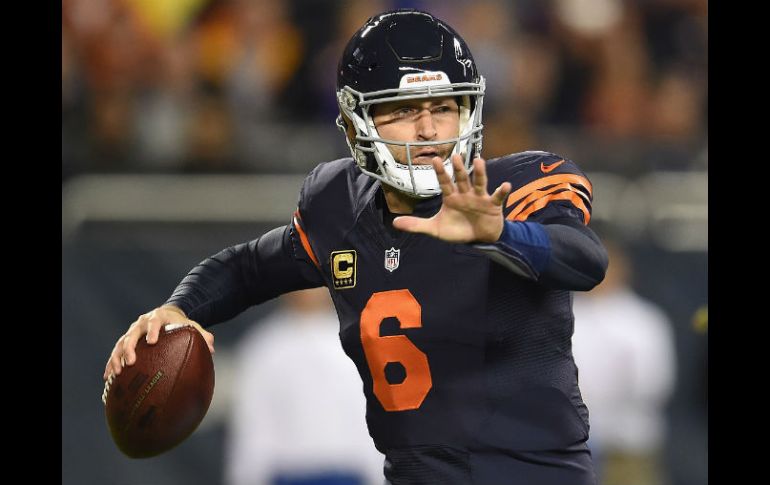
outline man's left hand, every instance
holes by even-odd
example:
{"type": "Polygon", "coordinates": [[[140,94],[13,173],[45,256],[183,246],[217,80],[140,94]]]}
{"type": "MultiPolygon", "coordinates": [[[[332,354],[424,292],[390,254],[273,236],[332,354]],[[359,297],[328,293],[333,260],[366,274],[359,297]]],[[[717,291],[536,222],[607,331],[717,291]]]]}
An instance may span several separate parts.
{"type": "Polygon", "coordinates": [[[472,182],[459,154],[451,156],[455,177],[454,183],[438,158],[434,159],[432,163],[442,190],[443,199],[442,206],[437,214],[430,218],[423,218],[412,216],[400,216],[395,218],[393,222],[394,227],[402,231],[426,234],[450,242],[458,243],[481,242],[494,242],[498,240],[504,227],[503,204],[511,189],[511,182],[504,182],[490,195],[487,190],[487,178],[485,160],[481,158],[475,158],[472,182]]]}

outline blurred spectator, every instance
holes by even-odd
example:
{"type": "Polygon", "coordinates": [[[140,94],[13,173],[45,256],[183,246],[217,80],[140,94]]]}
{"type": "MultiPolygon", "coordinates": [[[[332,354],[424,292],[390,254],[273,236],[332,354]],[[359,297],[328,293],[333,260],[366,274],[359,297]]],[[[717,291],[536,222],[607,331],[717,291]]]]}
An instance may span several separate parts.
{"type": "MultiPolygon", "coordinates": [[[[211,2],[197,19],[192,38],[195,46],[198,83],[208,94],[205,99],[210,108],[217,107],[221,112],[219,131],[230,131],[230,150],[233,161],[232,166],[212,163],[211,168],[222,170],[244,167],[254,170],[265,170],[282,164],[275,161],[276,156],[285,158],[285,147],[275,143],[279,137],[271,129],[290,118],[290,113],[281,100],[302,62],[306,47],[303,35],[291,19],[289,2],[282,0],[220,0],[211,2]]],[[[209,123],[215,119],[209,116],[209,123]]]]}
{"type": "Polygon", "coordinates": [[[459,22],[456,28],[462,32],[469,45],[473,46],[473,55],[479,70],[484,75],[487,88],[484,100],[484,115],[493,115],[501,111],[509,111],[513,93],[514,80],[520,72],[514,70],[513,62],[517,51],[514,40],[518,27],[512,22],[513,16],[508,5],[496,0],[479,0],[462,5],[455,13],[459,22]]]}
{"type": "Polygon", "coordinates": [[[196,132],[190,133],[191,123],[200,107],[196,106],[200,100],[197,96],[193,67],[192,49],[184,33],[168,39],[158,50],[159,62],[147,87],[136,95],[135,101],[137,108],[134,120],[134,130],[137,142],[137,165],[148,170],[181,170],[189,149],[194,148],[196,132]]]}
{"type": "Polygon", "coordinates": [[[667,483],[662,458],[667,429],[665,416],[666,406],[674,388],[676,360],[673,332],[669,320],[660,308],[637,295],[630,286],[632,268],[626,255],[618,244],[607,238],[603,238],[610,262],[605,280],[590,292],[574,294],[575,329],[573,339],[573,353],[579,372],[579,385],[590,414],[591,426],[590,442],[601,485],[663,485],[667,483]]]}
{"type": "Polygon", "coordinates": [[[559,4],[565,6],[560,11],[559,20],[576,36],[582,37],[584,42],[589,42],[593,47],[590,57],[594,63],[591,83],[583,101],[581,118],[597,136],[613,138],[628,138],[639,132],[645,124],[644,111],[649,95],[649,60],[641,27],[639,11],[628,3],[617,0],[593,0],[586,2],[575,0],[561,0],[559,4]],[[588,5],[592,8],[581,8],[588,5]]]}
{"type": "Polygon", "coordinates": [[[232,0],[231,15],[233,33],[233,64],[225,74],[225,91],[236,121],[245,123],[280,114],[280,107],[276,102],[301,63],[305,48],[301,33],[295,26],[289,16],[288,3],[282,0],[232,0]]]}
{"type": "Polygon", "coordinates": [[[651,138],[661,141],[672,141],[689,142],[702,133],[704,119],[703,106],[704,86],[699,82],[693,82],[692,77],[683,71],[676,69],[670,69],[661,74],[656,90],[651,100],[649,122],[645,126],[643,133],[651,138]]]}
{"type": "MultiPolygon", "coordinates": [[[[364,23],[367,19],[376,13],[387,10],[391,4],[385,0],[347,0],[338,5],[335,25],[333,31],[333,35],[327,44],[318,48],[319,52],[310,62],[308,69],[310,79],[315,80],[305,85],[316,101],[318,117],[322,123],[332,122],[339,113],[336,97],[337,68],[341,54],[350,38],[364,23]]],[[[342,144],[340,147],[347,150],[342,144]]]]}
{"type": "Polygon", "coordinates": [[[335,90],[328,91],[324,89],[327,77],[336,76],[337,64],[344,45],[327,62],[324,57],[330,46],[336,42],[340,26],[346,23],[345,17],[364,15],[361,23],[378,11],[368,8],[373,4],[368,0],[284,0],[291,8],[292,20],[297,28],[302,32],[305,47],[301,61],[293,77],[289,80],[279,102],[290,119],[312,123],[329,124],[337,114],[329,117],[324,109],[330,99],[336,103],[335,90]],[[319,62],[323,63],[318,72],[319,62]]]}
{"type": "Polygon", "coordinates": [[[236,110],[234,115],[247,120],[259,116],[271,115],[278,107],[272,103],[285,87],[301,62],[304,51],[304,44],[301,32],[296,27],[288,15],[288,3],[283,0],[209,0],[194,20],[190,39],[196,54],[196,74],[200,84],[226,97],[236,110]]]}
{"type": "Polygon", "coordinates": [[[375,448],[365,426],[365,401],[356,369],[341,350],[338,334],[339,323],[325,287],[288,294],[282,297],[283,307],[256,326],[244,336],[236,351],[233,404],[225,461],[226,484],[232,485],[380,485],[383,481],[383,456],[375,448]]]}
{"type": "Polygon", "coordinates": [[[198,172],[232,172],[239,168],[241,159],[236,156],[234,146],[235,132],[234,121],[230,115],[230,111],[223,98],[212,93],[201,92],[195,97],[194,107],[188,127],[185,169],[198,172]]]}

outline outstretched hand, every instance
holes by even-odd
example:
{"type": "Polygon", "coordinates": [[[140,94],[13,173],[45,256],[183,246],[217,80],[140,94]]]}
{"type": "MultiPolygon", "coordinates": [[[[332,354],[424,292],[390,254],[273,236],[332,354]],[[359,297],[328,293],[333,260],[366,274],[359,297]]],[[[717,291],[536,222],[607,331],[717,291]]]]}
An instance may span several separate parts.
{"type": "Polygon", "coordinates": [[[498,240],[503,230],[504,222],[502,205],[512,188],[510,182],[504,182],[490,195],[487,190],[488,182],[484,158],[475,158],[472,182],[459,154],[455,154],[451,158],[455,176],[455,183],[446,171],[438,157],[432,161],[442,191],[443,199],[439,212],[429,219],[412,216],[400,216],[395,218],[393,222],[394,227],[402,231],[426,234],[445,241],[457,243],[480,242],[493,242],[498,240]]]}

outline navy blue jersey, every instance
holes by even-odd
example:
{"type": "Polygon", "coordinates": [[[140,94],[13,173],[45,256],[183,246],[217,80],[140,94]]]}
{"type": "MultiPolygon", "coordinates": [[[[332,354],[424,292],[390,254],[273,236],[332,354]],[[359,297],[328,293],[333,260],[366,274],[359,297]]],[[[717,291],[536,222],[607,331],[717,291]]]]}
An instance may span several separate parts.
{"type": "MultiPolygon", "coordinates": [[[[350,157],[319,165],[305,180],[292,226],[296,257],[309,263],[316,274],[306,277],[327,285],[340,320],[340,337],[345,353],[354,361],[363,382],[369,430],[377,448],[387,456],[386,477],[394,483],[519,483],[504,473],[526,474],[525,466],[546,470],[543,483],[594,483],[585,445],[588,435],[588,413],[580,395],[571,347],[573,319],[570,291],[546,286],[524,278],[496,263],[472,245],[448,243],[428,236],[395,231],[383,221],[380,183],[360,172],[350,157]]],[[[503,208],[506,220],[542,222],[573,220],[589,224],[593,187],[574,162],[546,152],[525,152],[487,161],[490,193],[506,179],[514,187],[503,208]]],[[[419,201],[413,215],[429,217],[440,209],[441,197],[419,201]]],[[[521,483],[540,483],[536,477],[528,481],[521,475],[521,483]]]]}

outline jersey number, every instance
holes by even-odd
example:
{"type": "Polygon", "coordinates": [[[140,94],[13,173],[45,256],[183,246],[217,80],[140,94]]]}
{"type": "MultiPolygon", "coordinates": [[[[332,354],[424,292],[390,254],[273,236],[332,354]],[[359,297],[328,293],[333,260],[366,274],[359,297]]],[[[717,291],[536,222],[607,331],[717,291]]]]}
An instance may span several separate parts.
{"type": "Polygon", "coordinates": [[[432,379],[426,354],[419,350],[406,335],[380,336],[380,326],[385,318],[394,317],[399,320],[400,328],[421,328],[421,306],[408,289],[402,289],[373,293],[362,312],[360,326],[363,348],[373,381],[373,392],[386,411],[398,411],[418,409],[432,386],[432,379]],[[400,384],[392,384],[387,381],[385,374],[386,364],[398,361],[403,367],[407,376],[400,384]]]}

